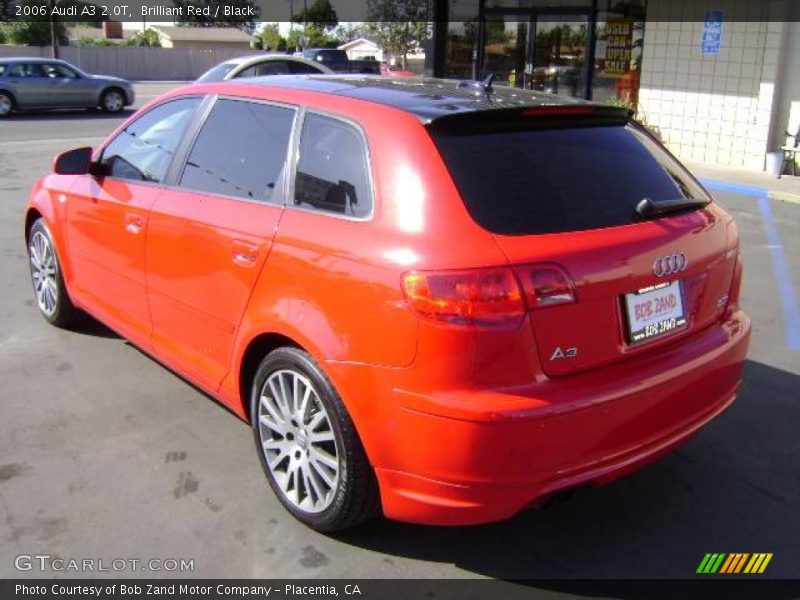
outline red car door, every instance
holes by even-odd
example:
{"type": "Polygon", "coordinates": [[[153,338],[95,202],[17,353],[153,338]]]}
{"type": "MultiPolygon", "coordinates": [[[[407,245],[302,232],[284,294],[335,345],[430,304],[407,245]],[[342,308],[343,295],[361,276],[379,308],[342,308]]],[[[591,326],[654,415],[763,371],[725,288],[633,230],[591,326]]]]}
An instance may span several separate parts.
{"type": "Polygon", "coordinates": [[[149,340],[151,325],[145,282],[144,260],[149,211],[162,191],[161,183],[165,178],[178,145],[199,103],[200,98],[184,98],[159,105],[129,123],[105,147],[99,156],[98,175],[79,176],[71,189],[67,211],[69,252],[73,267],[72,289],[78,302],[122,334],[138,342],[149,340]]]}
{"type": "Polygon", "coordinates": [[[159,196],[151,211],[147,237],[146,266],[154,352],[189,377],[210,389],[216,389],[228,371],[235,335],[256,280],[264,264],[283,211],[286,180],[286,164],[296,112],[294,108],[259,102],[219,99],[198,134],[179,179],[180,190],[172,190],[159,196]]]}

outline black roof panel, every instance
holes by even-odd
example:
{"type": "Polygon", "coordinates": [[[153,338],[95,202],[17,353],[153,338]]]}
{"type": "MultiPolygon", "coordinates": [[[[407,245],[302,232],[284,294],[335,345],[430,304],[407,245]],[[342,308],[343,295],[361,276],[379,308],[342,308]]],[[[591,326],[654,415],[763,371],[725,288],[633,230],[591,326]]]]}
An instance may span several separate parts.
{"type": "Polygon", "coordinates": [[[416,77],[395,77],[360,75],[296,75],[259,77],[233,80],[238,84],[243,83],[283,87],[342,96],[391,106],[413,114],[426,123],[441,117],[462,113],[520,107],[585,104],[585,101],[545,93],[519,89],[503,85],[493,85],[491,93],[486,93],[478,82],[416,77]]]}

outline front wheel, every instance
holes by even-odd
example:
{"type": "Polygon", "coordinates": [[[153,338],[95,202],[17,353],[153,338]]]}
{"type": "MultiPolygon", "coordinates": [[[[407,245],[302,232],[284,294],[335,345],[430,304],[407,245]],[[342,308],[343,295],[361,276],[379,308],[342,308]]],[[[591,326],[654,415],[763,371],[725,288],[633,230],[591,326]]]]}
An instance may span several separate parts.
{"type": "Polygon", "coordinates": [[[122,92],[117,89],[111,89],[104,92],[100,101],[100,105],[105,112],[110,113],[116,113],[122,110],[125,103],[125,99],[122,92]]]}
{"type": "Polygon", "coordinates": [[[33,225],[28,236],[28,251],[32,280],[37,304],[40,312],[45,319],[54,326],[65,327],[72,325],[79,320],[82,314],[73,304],[68,295],[52,238],[43,218],[39,218],[33,225]]]}
{"type": "Polygon", "coordinates": [[[320,368],[307,353],[296,348],[286,347],[273,351],[264,358],[256,373],[251,392],[251,415],[255,440],[261,462],[273,491],[286,509],[298,520],[319,531],[329,532],[347,529],[379,514],[379,500],[376,480],[350,416],[332,385],[320,368]]]}
{"type": "Polygon", "coordinates": [[[14,101],[13,97],[9,94],[5,92],[0,92],[0,118],[6,117],[10,115],[14,109],[14,101]]]}

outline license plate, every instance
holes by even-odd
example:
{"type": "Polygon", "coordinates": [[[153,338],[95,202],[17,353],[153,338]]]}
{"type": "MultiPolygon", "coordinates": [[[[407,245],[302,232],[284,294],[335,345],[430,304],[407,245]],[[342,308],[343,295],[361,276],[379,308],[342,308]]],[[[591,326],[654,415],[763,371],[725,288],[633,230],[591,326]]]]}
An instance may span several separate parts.
{"type": "Polygon", "coordinates": [[[679,280],[643,289],[633,293],[625,294],[625,303],[628,320],[628,338],[631,344],[639,343],[666,335],[684,327],[686,323],[681,286],[679,280]]]}

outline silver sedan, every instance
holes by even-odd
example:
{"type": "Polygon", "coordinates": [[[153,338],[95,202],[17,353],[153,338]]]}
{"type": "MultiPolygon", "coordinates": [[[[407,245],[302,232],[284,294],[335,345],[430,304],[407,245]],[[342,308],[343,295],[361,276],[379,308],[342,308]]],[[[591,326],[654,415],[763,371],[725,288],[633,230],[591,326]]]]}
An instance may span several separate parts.
{"type": "Polygon", "coordinates": [[[333,74],[332,70],[317,62],[300,57],[290,56],[284,53],[276,53],[274,54],[259,54],[230,59],[212,68],[198,78],[197,82],[214,82],[247,77],[294,74],[333,74]]]}
{"type": "Polygon", "coordinates": [[[114,77],[87,74],[71,64],[59,60],[24,57],[0,59],[0,117],[8,116],[13,110],[68,108],[100,108],[110,113],[117,112],[134,103],[135,97],[132,84],[126,80],[114,77]]]}

